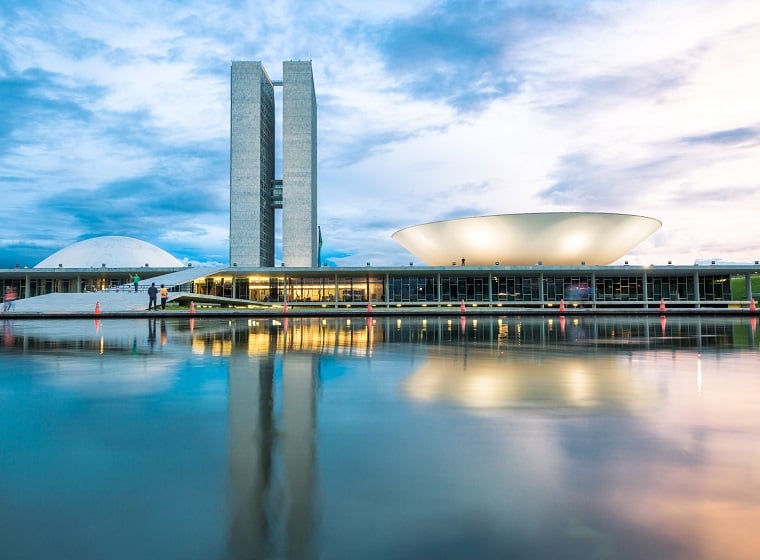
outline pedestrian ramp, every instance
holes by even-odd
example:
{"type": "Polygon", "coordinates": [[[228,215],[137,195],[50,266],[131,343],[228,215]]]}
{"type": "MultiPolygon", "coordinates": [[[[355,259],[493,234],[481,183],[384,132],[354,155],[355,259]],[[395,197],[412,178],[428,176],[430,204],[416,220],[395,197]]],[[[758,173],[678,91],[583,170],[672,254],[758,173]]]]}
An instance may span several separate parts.
{"type": "Polygon", "coordinates": [[[96,305],[101,313],[139,311],[146,311],[149,305],[148,288],[154,282],[158,288],[162,283],[170,290],[166,301],[188,306],[192,300],[196,304],[204,304],[214,306],[250,306],[252,301],[180,291],[171,291],[197,280],[227,269],[225,268],[188,268],[139,281],[136,293],[132,283],[96,292],[72,293],[55,293],[15,300],[13,308],[7,312],[51,314],[62,313],[80,313],[95,312],[96,305]]]}
{"type": "MultiPolygon", "coordinates": [[[[143,292],[106,290],[97,292],[77,293],[53,293],[35,297],[15,300],[13,308],[6,313],[41,314],[95,313],[96,307],[103,313],[138,311],[148,310],[149,300],[147,293],[143,292]]],[[[170,292],[166,301],[187,306],[192,302],[196,305],[202,305],[220,307],[271,307],[271,305],[256,303],[246,300],[185,292],[170,292]]]]}
{"type": "Polygon", "coordinates": [[[102,312],[129,311],[148,310],[148,298],[146,292],[108,291],[73,293],[54,293],[16,300],[12,309],[5,313],[39,313],[44,314],[90,312],[94,312],[97,305],[102,312]]]}

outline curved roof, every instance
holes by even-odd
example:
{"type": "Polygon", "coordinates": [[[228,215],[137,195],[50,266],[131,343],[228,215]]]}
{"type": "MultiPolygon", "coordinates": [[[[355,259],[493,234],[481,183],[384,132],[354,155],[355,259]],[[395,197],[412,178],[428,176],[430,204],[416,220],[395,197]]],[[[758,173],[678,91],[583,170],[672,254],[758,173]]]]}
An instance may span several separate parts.
{"type": "Polygon", "coordinates": [[[391,237],[427,265],[442,266],[458,263],[465,257],[467,265],[530,265],[540,262],[546,265],[578,265],[585,262],[591,265],[605,265],[619,259],[661,227],[661,222],[653,218],[626,214],[587,212],[551,212],[544,213],[507,214],[464,218],[440,221],[407,227],[394,233],[391,237]]]}
{"type": "Polygon", "coordinates": [[[102,236],[81,241],[70,245],[54,253],[37,264],[34,268],[58,268],[60,264],[65,268],[92,268],[105,266],[111,268],[137,268],[146,266],[162,268],[184,267],[184,263],[162,249],[152,244],[135,238],[120,236],[102,236]]]}

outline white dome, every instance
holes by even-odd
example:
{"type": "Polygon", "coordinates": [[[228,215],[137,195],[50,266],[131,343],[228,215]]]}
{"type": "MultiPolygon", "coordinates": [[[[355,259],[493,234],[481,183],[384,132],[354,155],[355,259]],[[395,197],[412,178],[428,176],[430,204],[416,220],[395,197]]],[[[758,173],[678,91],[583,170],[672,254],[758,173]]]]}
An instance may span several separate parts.
{"type": "Polygon", "coordinates": [[[591,265],[607,265],[620,258],[662,226],[657,219],[636,215],[590,212],[551,212],[484,216],[447,220],[412,226],[395,232],[391,237],[427,265],[446,266],[465,257],[467,265],[488,266],[498,261],[501,265],[533,265],[540,261],[545,265],[578,265],[585,262],[591,265]]]}
{"type": "Polygon", "coordinates": [[[99,268],[104,265],[109,268],[139,268],[147,265],[153,268],[168,268],[185,267],[183,263],[164,250],[154,245],[135,238],[120,236],[102,236],[81,241],[68,246],[56,252],[37,264],[34,268],[58,268],[60,264],[64,268],[99,268]]]}

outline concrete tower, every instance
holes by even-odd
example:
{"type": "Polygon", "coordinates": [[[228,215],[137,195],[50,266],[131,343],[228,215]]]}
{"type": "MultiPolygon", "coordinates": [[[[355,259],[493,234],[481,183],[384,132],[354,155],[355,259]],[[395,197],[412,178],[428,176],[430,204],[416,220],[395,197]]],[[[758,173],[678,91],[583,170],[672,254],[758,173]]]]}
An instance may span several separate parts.
{"type": "Polygon", "coordinates": [[[285,61],[283,65],[283,213],[283,263],[289,267],[318,267],[317,210],[317,124],[316,101],[311,61],[285,61]]]}
{"type": "Polygon", "coordinates": [[[316,136],[316,100],[310,60],[283,62],[283,81],[279,82],[270,80],[261,62],[237,61],[232,63],[231,78],[230,195],[230,262],[233,266],[274,267],[275,245],[274,241],[275,209],[282,208],[283,264],[294,267],[318,267],[316,136]],[[274,90],[275,85],[283,85],[283,181],[275,181],[275,113],[274,90]]]}
{"type": "Polygon", "coordinates": [[[273,86],[261,62],[232,62],[231,75],[230,189],[230,263],[242,266],[274,267],[274,208],[272,202],[275,162],[275,107],[273,86]]]}

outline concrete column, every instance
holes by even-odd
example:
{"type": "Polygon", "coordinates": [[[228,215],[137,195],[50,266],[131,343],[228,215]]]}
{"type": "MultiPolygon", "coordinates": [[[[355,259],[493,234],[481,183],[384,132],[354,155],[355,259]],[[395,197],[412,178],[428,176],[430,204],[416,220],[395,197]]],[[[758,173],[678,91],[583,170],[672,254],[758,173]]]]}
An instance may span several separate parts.
{"type": "Polygon", "coordinates": [[[544,275],[542,271],[539,276],[539,298],[541,303],[541,307],[543,308],[545,304],[544,281],[544,275]]]}
{"type": "Polygon", "coordinates": [[[649,299],[648,294],[648,280],[646,270],[642,271],[642,285],[644,304],[645,309],[649,307],[648,302],[649,299]]]}
{"type": "Polygon", "coordinates": [[[751,273],[745,273],[745,278],[746,298],[747,300],[751,300],[752,298],[751,273]]]}

